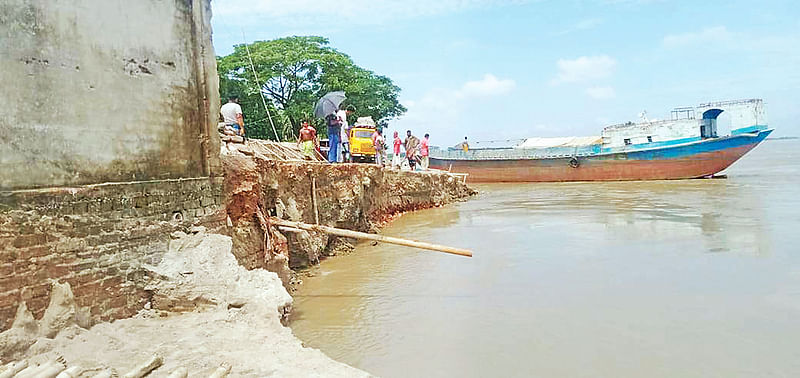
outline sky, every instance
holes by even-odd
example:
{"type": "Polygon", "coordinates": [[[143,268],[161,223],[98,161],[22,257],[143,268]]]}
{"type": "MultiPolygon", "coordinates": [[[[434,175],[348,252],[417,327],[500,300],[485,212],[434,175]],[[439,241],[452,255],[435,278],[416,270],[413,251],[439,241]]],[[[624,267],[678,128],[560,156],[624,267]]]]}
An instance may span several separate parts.
{"type": "Polygon", "coordinates": [[[770,126],[776,128],[775,136],[800,136],[800,5],[794,0],[777,1],[541,0],[212,0],[214,47],[217,55],[230,54],[235,44],[298,35],[317,35],[329,38],[332,47],[350,56],[358,65],[391,78],[402,90],[399,101],[409,109],[405,115],[389,123],[390,130],[411,130],[419,136],[430,132],[432,145],[453,145],[468,136],[471,141],[534,137],[599,135],[605,125],[637,120],[644,110],[650,120],[668,118],[671,108],[718,100],[764,98],[770,126]]]}

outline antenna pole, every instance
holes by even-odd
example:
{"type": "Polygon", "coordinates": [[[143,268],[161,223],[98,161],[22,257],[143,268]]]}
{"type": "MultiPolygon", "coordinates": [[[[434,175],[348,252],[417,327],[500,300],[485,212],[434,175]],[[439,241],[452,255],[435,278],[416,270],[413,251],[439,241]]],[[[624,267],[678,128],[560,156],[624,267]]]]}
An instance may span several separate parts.
{"type": "Polygon", "coordinates": [[[242,33],[244,42],[248,56],[249,61],[256,83],[258,87],[258,91],[262,100],[263,105],[267,114],[267,117],[269,121],[277,141],[281,142],[280,136],[278,135],[276,130],[270,113],[268,109],[261,85],[257,76],[257,75],[247,42],[245,34],[242,28],[242,33]]]}

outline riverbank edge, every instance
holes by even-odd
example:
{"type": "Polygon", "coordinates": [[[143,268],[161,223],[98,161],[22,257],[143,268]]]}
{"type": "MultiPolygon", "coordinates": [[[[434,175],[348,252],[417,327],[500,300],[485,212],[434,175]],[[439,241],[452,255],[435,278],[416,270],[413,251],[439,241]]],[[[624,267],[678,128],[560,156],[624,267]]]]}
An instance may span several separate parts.
{"type": "MultiPolygon", "coordinates": [[[[239,336],[221,330],[231,327],[257,329],[267,343],[250,349],[274,353],[273,371],[244,361],[233,367],[232,376],[279,371],[285,376],[328,375],[337,370],[344,376],[367,374],[334,360],[315,349],[304,347],[285,323],[291,308],[291,279],[304,268],[319,264],[323,259],[353,248],[347,240],[314,232],[284,233],[268,221],[273,217],[373,233],[404,212],[440,206],[465,199],[477,193],[466,185],[461,177],[441,172],[402,172],[364,164],[335,164],[270,159],[258,152],[264,142],[250,140],[245,144],[223,147],[221,155],[225,171],[224,177],[209,178],[210,184],[190,189],[207,195],[182,204],[193,211],[167,213],[160,209],[187,197],[189,182],[166,183],[177,188],[172,191],[156,191],[145,183],[131,183],[122,189],[113,186],[122,198],[136,197],[130,219],[101,222],[102,208],[92,209],[93,204],[106,204],[115,193],[103,186],[70,191],[62,197],[70,204],[91,195],[86,214],[65,216],[62,202],[35,207],[38,201],[26,201],[21,209],[5,213],[4,229],[53,228],[57,231],[42,240],[76,244],[62,253],[81,257],[80,263],[120,277],[105,277],[96,285],[68,275],[55,275],[41,285],[43,294],[31,297],[45,304],[31,309],[24,290],[10,328],[0,334],[0,353],[4,361],[25,360],[32,364],[44,364],[68,355],[67,363],[80,363],[91,372],[110,371],[122,374],[153,350],[164,355],[169,370],[179,362],[192,371],[208,373],[225,361],[184,348],[180,341],[194,339],[197,346],[205,343],[196,333],[202,331],[220,343],[238,346],[239,336]],[[231,273],[246,278],[227,280],[249,288],[269,288],[257,298],[245,293],[233,299],[229,291],[213,292],[214,284],[201,283],[190,293],[174,291],[176,284],[194,276],[199,267],[166,273],[157,267],[180,249],[189,261],[198,257],[182,242],[186,237],[195,241],[209,239],[223,245],[207,263],[213,271],[220,258],[227,256],[241,269],[261,277],[262,285],[240,272],[231,273]],[[112,243],[98,251],[103,264],[93,261],[83,238],[112,243]],[[121,310],[96,320],[96,309],[86,306],[102,299],[105,307],[121,310]],[[148,231],[133,234],[144,248],[120,243],[120,237],[138,228],[148,231]],[[126,347],[107,350],[114,353],[91,354],[116,340],[126,340],[126,347]],[[174,338],[157,342],[153,330],[165,330],[174,338]],[[45,211],[54,211],[54,217],[35,218],[45,211]],[[125,266],[124,270],[105,267],[111,263],[125,266]],[[116,292],[114,284],[134,293],[116,292]],[[195,202],[204,210],[193,209],[195,202]]],[[[13,239],[14,248],[27,246],[18,242],[24,235],[13,239]]]]}
{"type": "MultiPolygon", "coordinates": [[[[349,239],[311,231],[285,232],[269,222],[270,217],[371,233],[375,233],[406,212],[443,206],[468,199],[479,193],[467,185],[464,176],[441,171],[414,172],[394,170],[367,164],[329,164],[325,162],[283,161],[269,157],[264,144],[251,141],[245,144],[225,144],[221,153],[224,172],[223,201],[226,211],[228,233],[233,241],[233,253],[241,265],[248,269],[263,268],[277,274],[287,292],[291,294],[313,267],[318,266],[327,258],[352,252],[355,247],[349,239]]],[[[281,309],[281,323],[290,331],[291,301],[281,309]]]]}
{"type": "Polygon", "coordinates": [[[221,155],[225,176],[222,193],[227,222],[227,234],[233,238],[233,252],[240,264],[249,269],[264,268],[279,275],[287,290],[291,290],[293,278],[300,271],[320,263],[324,258],[347,252],[353,247],[347,239],[313,231],[287,232],[269,222],[274,218],[370,233],[376,233],[395,217],[405,212],[436,207],[467,199],[478,193],[465,183],[464,177],[441,171],[416,172],[393,170],[369,164],[330,164],[323,162],[284,161],[268,158],[263,143],[249,140],[247,144],[230,144],[223,147],[221,155]]]}

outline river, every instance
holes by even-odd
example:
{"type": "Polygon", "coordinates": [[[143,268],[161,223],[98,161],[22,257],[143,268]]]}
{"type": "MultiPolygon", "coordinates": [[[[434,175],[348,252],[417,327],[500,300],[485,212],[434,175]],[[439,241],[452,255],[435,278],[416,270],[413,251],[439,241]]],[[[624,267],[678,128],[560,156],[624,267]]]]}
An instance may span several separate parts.
{"type": "Polygon", "coordinates": [[[403,215],[383,230],[384,234],[473,249],[473,259],[389,245],[359,244],[354,254],[325,260],[296,292],[292,330],[308,346],[318,348],[333,358],[382,377],[596,376],[615,377],[800,376],[800,140],[768,140],[730,168],[726,179],[638,182],[475,185],[481,194],[463,203],[403,215]]]}

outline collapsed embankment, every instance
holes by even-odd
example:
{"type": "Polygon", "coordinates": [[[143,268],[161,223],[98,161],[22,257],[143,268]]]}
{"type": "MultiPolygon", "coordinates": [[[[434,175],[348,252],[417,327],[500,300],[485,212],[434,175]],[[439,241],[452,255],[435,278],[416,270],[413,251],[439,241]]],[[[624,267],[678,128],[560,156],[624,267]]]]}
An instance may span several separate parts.
{"type": "Polygon", "coordinates": [[[286,285],[291,278],[291,269],[317,264],[322,257],[335,254],[337,250],[347,245],[341,238],[315,232],[301,232],[283,233],[268,221],[269,216],[365,232],[375,232],[380,225],[402,212],[439,206],[466,198],[476,193],[458,177],[441,171],[419,172],[396,171],[365,164],[329,164],[321,162],[280,161],[267,158],[262,149],[266,146],[260,142],[251,142],[246,145],[231,144],[223,149],[222,159],[225,175],[223,203],[227,212],[229,233],[234,242],[233,250],[241,264],[250,269],[261,267],[277,273],[286,285]]]}
{"type": "Polygon", "coordinates": [[[368,165],[276,160],[266,153],[268,143],[252,142],[223,146],[224,179],[185,180],[162,182],[139,182],[78,188],[63,196],[64,190],[10,193],[3,197],[13,210],[0,214],[0,267],[12,274],[2,279],[1,296],[16,309],[16,315],[0,318],[3,324],[14,325],[0,334],[0,360],[24,361],[35,369],[59,369],[78,365],[81,376],[124,373],[157,354],[164,360],[158,374],[184,369],[194,375],[208,375],[225,362],[233,376],[356,376],[366,374],[334,361],[318,351],[304,347],[281,322],[292,307],[287,289],[293,275],[291,269],[318,263],[323,256],[334,254],[347,242],[327,234],[303,231],[284,234],[269,220],[273,217],[369,232],[401,212],[446,204],[475,194],[458,177],[440,172],[399,172],[368,165]],[[227,235],[206,234],[203,224],[227,235]],[[132,317],[111,323],[96,322],[132,317]]]}
{"type": "Polygon", "coordinates": [[[115,376],[134,371],[147,360],[160,362],[152,366],[155,376],[211,376],[217,370],[228,370],[232,376],[334,376],[341,377],[368,376],[365,373],[332,360],[319,351],[304,347],[280,321],[281,315],[291,305],[291,298],[276,275],[263,269],[245,270],[231,254],[231,240],[227,236],[205,233],[201,228],[189,234],[175,232],[167,250],[159,264],[146,268],[155,278],[147,289],[154,294],[152,300],[132,318],[89,327],[81,321],[82,308],[76,304],[69,283],[54,284],[45,316],[37,322],[24,304],[20,305],[12,328],[0,334],[0,356],[6,361],[18,361],[5,367],[8,371],[15,366],[28,366],[19,376],[55,376],[60,370],[71,369],[75,377],[115,376]],[[44,375],[45,368],[55,372],[51,375],[44,375]]]}

